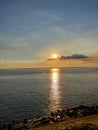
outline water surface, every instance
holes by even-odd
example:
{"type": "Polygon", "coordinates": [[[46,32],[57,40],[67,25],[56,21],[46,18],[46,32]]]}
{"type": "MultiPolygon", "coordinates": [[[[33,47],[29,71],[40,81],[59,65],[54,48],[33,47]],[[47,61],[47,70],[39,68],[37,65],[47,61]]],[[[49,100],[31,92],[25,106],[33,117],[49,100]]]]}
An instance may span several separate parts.
{"type": "Polygon", "coordinates": [[[25,118],[37,117],[45,115],[51,111],[59,109],[67,108],[71,106],[80,105],[80,104],[89,105],[94,103],[98,104],[98,68],[47,68],[49,69],[43,68],[45,69],[16,69],[0,70],[0,122],[4,122],[6,123],[8,122],[21,120],[25,118]]]}

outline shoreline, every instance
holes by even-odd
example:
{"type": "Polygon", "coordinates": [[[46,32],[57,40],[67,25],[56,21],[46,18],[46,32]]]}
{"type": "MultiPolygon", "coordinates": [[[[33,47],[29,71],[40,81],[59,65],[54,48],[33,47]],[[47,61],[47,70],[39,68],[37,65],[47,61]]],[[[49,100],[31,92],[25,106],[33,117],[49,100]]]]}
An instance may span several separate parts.
{"type": "MultiPolygon", "coordinates": [[[[36,120],[32,119],[25,119],[21,122],[17,123],[11,123],[7,125],[3,124],[0,124],[0,130],[27,130],[25,129],[29,130],[33,130],[31,129],[37,130],[41,130],[39,129],[44,130],[41,128],[45,127],[48,127],[50,125],[56,126],[54,125],[57,124],[64,122],[68,122],[72,121],[73,122],[79,119],[83,121],[83,119],[90,117],[92,118],[94,115],[94,118],[97,118],[97,120],[98,121],[98,105],[91,106],[87,106],[81,105],[80,106],[74,107],[68,108],[70,109],[57,110],[52,112],[47,116],[35,119],[36,120]]],[[[70,125],[72,125],[71,122],[70,125]]],[[[97,121],[97,124],[98,124],[98,122],[97,121]]]]}
{"type": "Polygon", "coordinates": [[[98,130],[98,114],[94,114],[96,115],[91,115],[84,117],[71,118],[63,121],[61,122],[52,123],[47,125],[37,127],[32,129],[33,128],[27,130],[98,130]]]}

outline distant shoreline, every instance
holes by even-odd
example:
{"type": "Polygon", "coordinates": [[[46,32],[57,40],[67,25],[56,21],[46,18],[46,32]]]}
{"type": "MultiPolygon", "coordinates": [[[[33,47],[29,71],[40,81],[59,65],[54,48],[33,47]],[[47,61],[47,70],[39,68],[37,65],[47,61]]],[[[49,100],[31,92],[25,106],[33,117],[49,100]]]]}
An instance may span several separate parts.
{"type": "Polygon", "coordinates": [[[28,69],[48,69],[55,68],[59,68],[63,69],[64,68],[64,69],[68,68],[66,69],[71,68],[98,68],[98,66],[94,66],[88,67],[90,66],[87,67],[83,66],[85,67],[81,66],[83,67],[76,66],[78,67],[37,67],[35,68],[36,67],[26,68],[0,68],[0,70],[15,70],[28,69]]]}

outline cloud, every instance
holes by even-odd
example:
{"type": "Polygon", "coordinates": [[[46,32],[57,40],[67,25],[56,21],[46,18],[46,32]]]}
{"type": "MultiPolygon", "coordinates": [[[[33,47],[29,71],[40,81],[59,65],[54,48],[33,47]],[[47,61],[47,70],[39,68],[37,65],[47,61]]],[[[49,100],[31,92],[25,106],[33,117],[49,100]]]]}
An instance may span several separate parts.
{"type": "Polygon", "coordinates": [[[67,59],[80,59],[87,58],[89,57],[84,55],[80,54],[82,55],[78,54],[74,54],[70,56],[62,56],[61,55],[60,60],[67,59]]]}
{"type": "MultiPolygon", "coordinates": [[[[90,57],[80,54],[82,55],[78,54],[74,54],[70,56],[61,56],[63,55],[57,57],[59,58],[56,59],[61,60],[74,59],[83,59],[88,58],[90,57]]],[[[51,59],[47,59],[50,60],[56,60],[53,58],[49,58],[51,59]]]]}

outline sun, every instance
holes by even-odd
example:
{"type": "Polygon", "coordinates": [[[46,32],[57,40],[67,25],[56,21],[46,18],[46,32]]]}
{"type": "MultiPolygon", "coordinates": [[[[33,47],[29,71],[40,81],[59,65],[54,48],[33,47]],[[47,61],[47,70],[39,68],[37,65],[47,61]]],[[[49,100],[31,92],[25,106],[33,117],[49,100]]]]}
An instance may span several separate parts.
{"type": "Polygon", "coordinates": [[[58,55],[57,54],[53,54],[52,57],[53,59],[57,59],[58,57],[58,55]]]}

